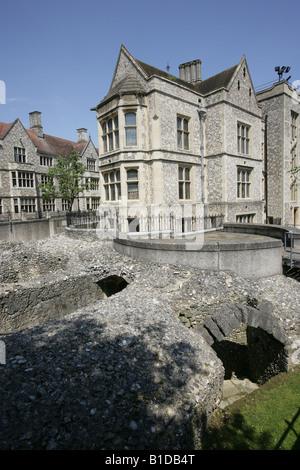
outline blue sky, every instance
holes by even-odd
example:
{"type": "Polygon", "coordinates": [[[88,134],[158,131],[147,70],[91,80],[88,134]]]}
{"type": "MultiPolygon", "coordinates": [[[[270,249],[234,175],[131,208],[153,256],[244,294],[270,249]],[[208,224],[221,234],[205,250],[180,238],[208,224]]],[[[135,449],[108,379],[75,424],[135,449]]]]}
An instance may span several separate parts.
{"type": "Polygon", "coordinates": [[[19,117],[25,127],[29,127],[29,112],[36,110],[42,111],[42,120],[45,133],[72,140],[77,140],[76,128],[86,127],[97,147],[96,113],[89,109],[98,104],[108,91],[120,49],[122,43],[138,59],[164,70],[169,63],[171,73],[178,76],[178,65],[190,60],[202,59],[202,80],[207,78],[238,63],[245,53],[255,88],[278,78],[273,68],[277,65],[291,66],[291,81],[300,80],[299,27],[300,3],[295,1],[286,3],[276,0],[254,0],[250,2],[231,0],[226,1],[178,0],[113,0],[58,0],[45,1],[41,0],[16,0],[12,2],[3,2],[1,7],[0,50],[0,79],[6,84],[6,104],[0,104],[0,121],[11,122],[19,117]]]}

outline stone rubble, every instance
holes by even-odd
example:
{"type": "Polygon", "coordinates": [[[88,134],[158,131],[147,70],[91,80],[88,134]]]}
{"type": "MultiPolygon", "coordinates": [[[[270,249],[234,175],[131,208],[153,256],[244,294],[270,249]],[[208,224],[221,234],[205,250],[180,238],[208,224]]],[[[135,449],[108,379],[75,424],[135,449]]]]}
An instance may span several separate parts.
{"type": "Polygon", "coordinates": [[[45,283],[51,279],[92,273],[96,281],[112,274],[122,275],[129,285],[119,293],[105,299],[96,301],[64,317],[8,334],[3,331],[0,340],[6,344],[6,363],[1,365],[0,394],[1,406],[0,449],[136,449],[199,449],[202,430],[210,414],[220,402],[224,371],[221,362],[194,326],[201,325],[209,312],[229,303],[247,303],[250,299],[267,300],[273,303],[274,311],[291,341],[299,337],[300,309],[300,284],[281,275],[253,282],[225,272],[215,273],[176,266],[141,263],[117,254],[110,243],[97,241],[91,242],[71,239],[61,234],[47,239],[31,243],[1,243],[0,284],[1,292],[24,284],[45,283]]]}

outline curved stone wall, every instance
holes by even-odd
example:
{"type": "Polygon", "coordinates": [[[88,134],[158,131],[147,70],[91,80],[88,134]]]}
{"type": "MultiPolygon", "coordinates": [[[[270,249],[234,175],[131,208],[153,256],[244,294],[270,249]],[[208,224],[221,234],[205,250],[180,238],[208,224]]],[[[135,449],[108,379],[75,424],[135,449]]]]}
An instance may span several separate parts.
{"type": "Polygon", "coordinates": [[[207,270],[232,272],[246,278],[257,279],[282,273],[282,241],[268,237],[244,234],[228,234],[221,232],[214,232],[218,234],[211,238],[205,238],[203,242],[193,242],[181,240],[176,241],[172,240],[144,240],[122,239],[115,239],[114,244],[115,250],[124,255],[129,256],[138,260],[165,264],[180,265],[207,270]]]}

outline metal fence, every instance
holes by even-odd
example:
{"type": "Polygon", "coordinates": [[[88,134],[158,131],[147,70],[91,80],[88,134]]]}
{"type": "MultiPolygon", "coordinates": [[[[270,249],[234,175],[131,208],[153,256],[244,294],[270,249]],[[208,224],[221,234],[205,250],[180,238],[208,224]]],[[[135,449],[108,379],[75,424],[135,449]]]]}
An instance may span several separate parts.
{"type": "Polygon", "coordinates": [[[221,214],[207,216],[198,219],[194,216],[185,218],[175,221],[174,215],[166,216],[159,215],[134,218],[121,217],[117,210],[112,218],[108,213],[101,211],[90,210],[88,211],[76,211],[67,213],[67,227],[72,226],[79,229],[94,229],[103,227],[126,231],[137,231],[165,230],[189,232],[206,229],[215,229],[222,228],[224,216],[221,214]]]}

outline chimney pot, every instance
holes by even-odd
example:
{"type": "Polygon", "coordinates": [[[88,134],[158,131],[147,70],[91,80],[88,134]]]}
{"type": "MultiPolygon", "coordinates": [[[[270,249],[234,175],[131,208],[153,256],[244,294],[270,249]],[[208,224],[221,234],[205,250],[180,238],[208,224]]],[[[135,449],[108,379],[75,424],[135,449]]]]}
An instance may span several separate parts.
{"type": "Polygon", "coordinates": [[[78,144],[80,142],[87,142],[87,129],[85,128],[79,128],[81,129],[77,129],[77,140],[78,144]]]}
{"type": "Polygon", "coordinates": [[[35,131],[35,132],[38,136],[42,138],[44,134],[43,133],[43,128],[41,118],[41,112],[37,111],[36,111],[29,113],[30,125],[30,129],[35,131]]]}

